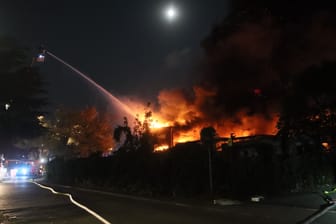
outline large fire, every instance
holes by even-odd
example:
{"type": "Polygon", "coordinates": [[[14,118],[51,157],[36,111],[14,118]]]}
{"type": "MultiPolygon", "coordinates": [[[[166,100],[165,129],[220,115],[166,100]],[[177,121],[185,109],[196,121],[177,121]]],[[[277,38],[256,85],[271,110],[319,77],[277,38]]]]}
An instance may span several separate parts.
{"type": "MultiPolygon", "coordinates": [[[[158,97],[158,104],[157,108],[151,108],[151,116],[148,122],[151,130],[163,142],[156,145],[156,151],[162,151],[166,150],[177,143],[181,143],[199,140],[200,138],[200,132],[202,128],[212,126],[220,137],[228,137],[232,134],[238,137],[242,137],[260,134],[276,134],[276,125],[278,118],[275,113],[270,116],[266,116],[262,114],[256,114],[250,115],[244,110],[239,111],[232,117],[227,117],[223,116],[219,117],[211,117],[205,112],[200,109],[202,104],[206,101],[208,96],[212,96],[215,92],[210,92],[200,88],[194,88],[194,93],[195,97],[192,99],[187,99],[183,92],[178,90],[167,90],[161,91],[158,97]]],[[[133,102],[128,101],[127,103],[129,107],[139,115],[144,113],[144,104],[142,103],[131,101],[133,102]]]]}

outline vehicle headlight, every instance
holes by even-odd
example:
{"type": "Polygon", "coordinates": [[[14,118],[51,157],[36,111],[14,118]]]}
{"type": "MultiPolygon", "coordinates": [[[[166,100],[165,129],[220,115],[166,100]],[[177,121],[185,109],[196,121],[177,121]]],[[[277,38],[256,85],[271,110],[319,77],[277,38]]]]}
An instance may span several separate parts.
{"type": "Polygon", "coordinates": [[[21,174],[26,175],[28,174],[28,169],[26,168],[21,168],[20,170],[21,174]]]}

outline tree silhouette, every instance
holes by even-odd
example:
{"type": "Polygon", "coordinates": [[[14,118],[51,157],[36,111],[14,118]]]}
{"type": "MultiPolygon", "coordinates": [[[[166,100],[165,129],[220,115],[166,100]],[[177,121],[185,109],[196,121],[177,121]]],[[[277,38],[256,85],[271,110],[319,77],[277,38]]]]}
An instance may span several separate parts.
{"type": "Polygon", "coordinates": [[[212,127],[204,127],[206,128],[202,128],[200,134],[200,139],[203,144],[209,146],[213,151],[215,148],[215,139],[217,136],[216,130],[212,127]]]}
{"type": "Polygon", "coordinates": [[[128,120],[127,117],[124,117],[124,123],[121,127],[121,125],[119,125],[115,128],[113,132],[113,136],[114,140],[120,144],[121,144],[121,147],[127,151],[133,149],[133,136],[131,132],[131,129],[128,124],[128,120]],[[124,140],[123,138],[124,136],[124,140]]]}
{"type": "Polygon", "coordinates": [[[47,104],[46,92],[44,89],[44,83],[40,74],[38,68],[29,66],[31,61],[27,56],[28,51],[13,40],[9,38],[0,38],[0,139],[3,144],[11,144],[15,139],[26,138],[32,138],[38,136],[42,133],[43,129],[39,124],[37,117],[44,114],[45,107],[47,104]]]}
{"type": "Polygon", "coordinates": [[[118,125],[114,130],[114,138],[120,145],[121,143],[120,149],[124,151],[131,151],[138,150],[144,152],[153,152],[154,150],[155,137],[153,135],[150,130],[150,124],[152,121],[152,112],[150,108],[151,104],[147,103],[146,107],[144,109],[144,116],[142,120],[138,114],[137,114],[134,121],[132,131],[128,124],[128,120],[125,116],[123,125],[118,125]]]}
{"type": "Polygon", "coordinates": [[[287,138],[292,137],[298,138],[301,136],[308,136],[314,139],[315,143],[319,145],[324,141],[328,140],[330,144],[335,144],[335,138],[334,134],[336,130],[336,79],[333,77],[336,72],[336,63],[326,62],[319,66],[314,66],[299,75],[298,78],[294,79],[289,88],[288,93],[284,101],[284,107],[279,120],[278,127],[282,136],[287,138]]]}

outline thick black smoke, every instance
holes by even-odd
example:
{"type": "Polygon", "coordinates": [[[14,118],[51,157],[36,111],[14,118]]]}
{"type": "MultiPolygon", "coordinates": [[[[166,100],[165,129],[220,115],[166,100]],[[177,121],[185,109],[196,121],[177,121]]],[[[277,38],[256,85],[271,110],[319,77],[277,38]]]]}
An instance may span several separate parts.
{"type": "Polygon", "coordinates": [[[332,61],[336,59],[336,14],[333,6],[326,5],[323,1],[312,4],[302,1],[256,1],[242,1],[236,1],[235,10],[221,23],[216,25],[202,43],[205,54],[202,67],[202,81],[199,85],[206,90],[217,92],[201,105],[203,113],[215,118],[226,116],[231,117],[243,110],[249,115],[259,114],[270,115],[280,110],[280,101],[293,76],[314,65],[318,65],[325,61],[332,61]]]}

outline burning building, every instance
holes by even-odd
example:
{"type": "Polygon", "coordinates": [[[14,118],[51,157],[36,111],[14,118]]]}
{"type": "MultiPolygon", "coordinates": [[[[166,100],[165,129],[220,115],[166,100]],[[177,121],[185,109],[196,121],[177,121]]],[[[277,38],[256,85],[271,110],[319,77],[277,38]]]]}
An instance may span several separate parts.
{"type": "Polygon", "coordinates": [[[192,88],[187,90],[175,89],[164,89],[157,96],[157,106],[153,111],[153,123],[152,130],[156,132],[166,141],[165,148],[180,142],[194,141],[200,139],[200,130],[204,127],[214,127],[219,137],[228,137],[232,132],[238,137],[242,137],[258,135],[275,135],[278,131],[276,127],[282,107],[281,103],[295,77],[314,65],[318,65],[325,61],[332,61],[336,59],[335,46],[332,40],[336,35],[336,31],[331,21],[335,20],[335,15],[325,10],[321,13],[320,7],[310,7],[309,16],[305,17],[299,16],[296,12],[292,15],[280,15],[277,7],[270,7],[266,10],[251,9],[228,17],[221,23],[213,27],[212,31],[201,43],[204,53],[193,74],[197,83],[192,83],[192,88]],[[159,132],[159,127],[165,127],[159,132]]]}

